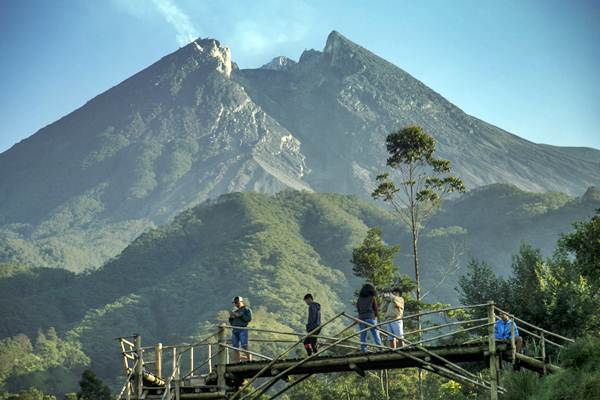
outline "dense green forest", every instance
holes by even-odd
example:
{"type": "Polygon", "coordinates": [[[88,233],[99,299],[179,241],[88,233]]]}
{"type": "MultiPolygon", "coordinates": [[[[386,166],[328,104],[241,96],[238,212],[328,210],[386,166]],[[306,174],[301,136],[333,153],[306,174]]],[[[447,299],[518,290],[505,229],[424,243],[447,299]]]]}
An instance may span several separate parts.
{"type": "MultiPolygon", "coordinates": [[[[395,259],[402,272],[410,274],[409,249],[405,229],[389,214],[371,202],[367,203],[352,196],[288,191],[271,196],[253,193],[238,193],[226,195],[183,212],[171,223],[143,234],[100,270],[82,274],[55,269],[34,269],[15,264],[3,265],[0,271],[1,332],[4,342],[2,359],[7,360],[0,377],[7,390],[16,391],[34,386],[51,393],[74,391],[81,372],[88,366],[115,388],[121,370],[115,336],[139,332],[147,343],[158,341],[169,343],[200,337],[222,320],[233,296],[247,296],[255,313],[255,326],[276,328],[300,328],[304,317],[303,294],[310,290],[322,304],[325,316],[350,307],[354,292],[360,281],[353,276],[350,260],[353,248],[362,241],[369,227],[380,226],[386,243],[400,244],[400,255],[395,259]]],[[[588,219],[600,205],[599,193],[592,188],[580,200],[559,194],[536,194],[524,192],[508,185],[492,185],[448,202],[426,229],[422,243],[424,289],[433,289],[425,301],[459,302],[454,287],[459,284],[458,276],[473,274],[485,266],[496,287],[509,279],[519,259],[511,260],[511,253],[521,257],[533,252],[538,261],[553,254],[560,232],[570,232],[572,221],[588,219]],[[519,248],[522,240],[534,246],[519,248]]],[[[430,390],[441,393],[457,389],[432,376],[430,390]]],[[[366,381],[351,385],[356,389],[370,384],[366,381]]],[[[526,315],[536,321],[546,317],[526,315]]],[[[557,301],[548,293],[548,302],[557,301]]],[[[574,294],[566,290],[561,296],[574,294]]]]}

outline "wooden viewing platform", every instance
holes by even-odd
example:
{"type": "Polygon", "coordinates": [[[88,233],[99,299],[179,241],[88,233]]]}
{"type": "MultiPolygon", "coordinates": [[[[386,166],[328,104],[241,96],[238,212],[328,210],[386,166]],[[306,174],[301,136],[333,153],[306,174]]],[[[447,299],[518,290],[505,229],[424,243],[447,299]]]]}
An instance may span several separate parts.
{"type": "MultiPolygon", "coordinates": [[[[322,324],[321,329],[344,318],[352,323],[335,336],[316,335],[322,344],[317,354],[302,358],[290,357],[308,334],[315,336],[315,332],[305,333],[275,331],[249,327],[248,330],[260,334],[269,334],[269,338],[257,337],[250,341],[259,344],[277,344],[286,348],[277,355],[269,356],[250,350],[246,352],[261,360],[233,363],[229,361],[229,350],[245,350],[233,348],[227,341],[229,326],[221,325],[216,333],[196,343],[167,346],[159,344],[149,347],[141,347],[141,337],[135,336],[133,341],[119,337],[127,379],[117,400],[172,400],[201,398],[224,399],[255,399],[266,394],[274,385],[279,390],[269,396],[273,399],[315,374],[353,372],[365,377],[366,371],[412,368],[420,368],[490,393],[490,399],[495,400],[504,390],[499,384],[499,372],[504,360],[510,367],[517,366],[543,374],[559,371],[559,367],[548,362],[546,351],[546,344],[563,348],[555,341],[572,342],[573,340],[545,330],[514,317],[520,324],[519,330],[539,341],[540,358],[516,352],[514,331],[510,340],[496,341],[493,334],[497,308],[491,303],[473,306],[462,306],[425,312],[403,317],[404,320],[436,314],[445,314],[458,309],[486,308],[487,318],[439,323],[413,332],[406,332],[406,337],[416,336],[418,341],[405,341],[407,346],[393,350],[385,346],[369,345],[373,351],[365,353],[357,352],[359,343],[354,339],[360,332],[353,328],[359,321],[356,317],[341,313],[322,324]],[[489,367],[492,378],[487,380],[460,365],[475,362],[482,363],[489,367]],[[436,330],[442,333],[426,339],[422,335],[436,330]],[[170,374],[164,374],[163,363],[170,365],[170,374]],[[483,330],[484,335],[472,337],[483,330]],[[169,352],[171,357],[163,356],[169,352]],[[144,353],[153,355],[144,357],[144,353]]],[[[368,325],[364,330],[375,328],[388,337],[395,336],[384,330],[383,323],[368,325]]]]}
{"type": "MultiPolygon", "coordinates": [[[[423,364],[418,360],[422,359],[428,361],[437,366],[443,366],[447,363],[419,349],[413,348],[405,351],[386,351],[367,353],[355,353],[337,357],[331,356],[317,357],[292,370],[289,375],[299,375],[321,373],[346,372],[355,372],[375,370],[414,368],[419,367],[423,364]]],[[[436,354],[453,363],[460,363],[485,361],[489,354],[487,354],[488,346],[483,344],[468,344],[466,345],[426,346],[427,350],[436,354]]],[[[253,361],[226,365],[226,373],[240,380],[251,378],[269,363],[268,361],[253,361]]],[[[263,373],[261,377],[272,377],[303,360],[299,359],[287,359],[279,361],[271,366],[263,373]]],[[[508,351],[510,344],[504,343],[497,346],[497,351],[508,351]]]]}

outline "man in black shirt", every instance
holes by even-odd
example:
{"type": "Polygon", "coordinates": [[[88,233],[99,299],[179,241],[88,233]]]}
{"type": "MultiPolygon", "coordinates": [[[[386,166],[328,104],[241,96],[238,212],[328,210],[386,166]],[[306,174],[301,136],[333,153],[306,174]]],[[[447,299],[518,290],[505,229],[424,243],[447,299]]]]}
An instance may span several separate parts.
{"type": "MultiPolygon", "coordinates": [[[[304,301],[308,307],[308,318],[306,326],[306,331],[309,332],[313,331],[321,325],[321,319],[320,304],[314,301],[313,295],[309,293],[304,296],[304,301]]],[[[304,339],[303,343],[309,357],[310,356],[317,352],[317,343],[318,339],[312,335],[304,339]]],[[[317,336],[320,332],[320,329],[312,333],[317,336]]]]}

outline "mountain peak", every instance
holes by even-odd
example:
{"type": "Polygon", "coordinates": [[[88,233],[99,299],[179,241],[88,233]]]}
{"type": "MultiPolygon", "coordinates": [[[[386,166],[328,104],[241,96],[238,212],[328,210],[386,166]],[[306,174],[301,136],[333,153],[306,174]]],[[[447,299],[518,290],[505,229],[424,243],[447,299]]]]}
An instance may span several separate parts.
{"type": "Polygon", "coordinates": [[[289,69],[297,63],[293,60],[284,56],[278,56],[268,63],[260,67],[260,69],[264,69],[280,71],[285,71],[289,69]]]}
{"type": "Polygon", "coordinates": [[[592,186],[590,186],[586,191],[582,197],[583,202],[600,202],[600,187],[592,186]]]}
{"type": "Polygon", "coordinates": [[[218,40],[209,38],[205,39],[198,38],[183,48],[194,52],[195,56],[194,58],[202,64],[210,64],[214,65],[216,70],[227,77],[229,77],[233,68],[230,49],[228,47],[222,46],[218,40]]]}
{"type": "Polygon", "coordinates": [[[342,67],[346,70],[354,70],[362,68],[362,64],[358,59],[364,58],[366,54],[370,54],[370,52],[348,39],[338,32],[334,30],[328,36],[323,52],[326,59],[329,60],[330,65],[335,66],[342,67]]]}
{"type": "Polygon", "coordinates": [[[341,46],[349,44],[353,45],[355,44],[338,32],[334,30],[328,35],[325,47],[323,52],[328,53],[333,52],[335,48],[341,46]]]}

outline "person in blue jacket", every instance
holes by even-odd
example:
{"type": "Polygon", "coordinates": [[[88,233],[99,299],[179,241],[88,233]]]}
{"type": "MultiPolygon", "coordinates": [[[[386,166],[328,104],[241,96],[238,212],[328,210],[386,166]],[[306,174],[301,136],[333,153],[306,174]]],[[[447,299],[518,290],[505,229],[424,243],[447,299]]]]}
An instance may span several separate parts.
{"type": "Polygon", "coordinates": [[[495,326],[494,332],[496,340],[511,340],[511,326],[514,326],[514,332],[516,349],[519,353],[522,349],[522,339],[519,335],[518,327],[514,321],[510,319],[508,312],[503,312],[500,317],[500,320],[496,321],[495,326]]]}
{"type": "MultiPolygon", "coordinates": [[[[252,312],[250,308],[246,307],[244,300],[242,296],[237,296],[232,300],[235,307],[230,313],[229,318],[229,324],[235,327],[232,331],[232,346],[238,349],[248,349],[248,330],[243,328],[247,327],[252,318],[252,312]]],[[[240,362],[242,357],[240,350],[235,350],[235,361],[240,362]]],[[[250,353],[244,353],[245,357],[251,362],[251,357],[250,353]]]]}

